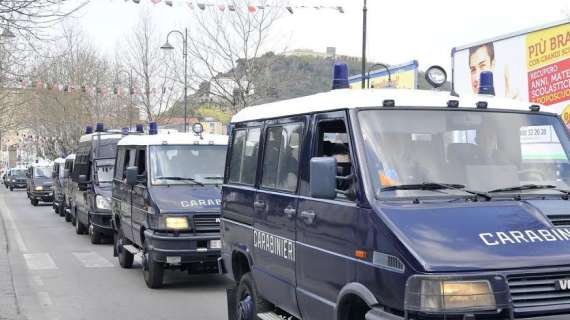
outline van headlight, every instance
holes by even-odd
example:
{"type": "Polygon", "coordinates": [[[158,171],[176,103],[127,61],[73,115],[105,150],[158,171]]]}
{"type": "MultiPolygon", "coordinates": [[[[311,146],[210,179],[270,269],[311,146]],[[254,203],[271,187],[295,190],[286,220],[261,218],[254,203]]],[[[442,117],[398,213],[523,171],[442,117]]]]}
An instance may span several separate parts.
{"type": "Polygon", "coordinates": [[[44,187],[43,189],[43,186],[36,186],[35,189],[35,191],[43,191],[44,187]]]}
{"type": "Polygon", "coordinates": [[[448,312],[486,311],[502,309],[496,302],[495,293],[492,288],[491,281],[476,279],[471,280],[463,279],[443,278],[419,276],[413,276],[408,281],[406,287],[406,310],[431,313],[448,312]]]}
{"type": "Polygon", "coordinates": [[[184,216],[166,216],[161,219],[161,222],[160,229],[177,230],[187,230],[189,227],[188,218],[184,216]]]}
{"type": "Polygon", "coordinates": [[[100,195],[97,195],[95,199],[96,204],[96,208],[106,210],[110,210],[111,208],[110,204],[110,200],[100,195]]]}

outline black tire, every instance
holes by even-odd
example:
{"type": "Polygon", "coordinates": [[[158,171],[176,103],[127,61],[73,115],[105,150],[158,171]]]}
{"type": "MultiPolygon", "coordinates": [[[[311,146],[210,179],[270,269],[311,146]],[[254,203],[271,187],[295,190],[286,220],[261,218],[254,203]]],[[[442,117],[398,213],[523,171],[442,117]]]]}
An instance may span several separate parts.
{"type": "Polygon", "coordinates": [[[59,207],[58,206],[58,210],[57,214],[58,213],[60,217],[64,217],[65,215],[65,208],[64,203],[61,203],[59,207]]]}
{"type": "Polygon", "coordinates": [[[127,269],[132,267],[134,258],[134,255],[130,253],[130,252],[123,248],[123,244],[128,244],[129,241],[122,236],[122,231],[115,232],[114,240],[114,244],[120,267],[127,269]]]}
{"type": "Polygon", "coordinates": [[[75,228],[76,234],[81,235],[86,233],[86,228],[80,221],[77,216],[77,211],[75,211],[75,219],[74,217],[75,223],[75,228]]]}
{"type": "Polygon", "coordinates": [[[236,320],[254,320],[258,319],[256,314],[271,311],[271,304],[262,297],[257,290],[257,289],[251,273],[247,272],[240,279],[236,293],[235,306],[236,320]]]}
{"type": "Polygon", "coordinates": [[[101,244],[102,236],[102,234],[94,230],[94,226],[90,223],[88,228],[88,232],[90,237],[90,242],[93,244],[101,244]]]}
{"type": "Polygon", "coordinates": [[[10,191],[14,191],[14,189],[11,185],[9,188],[10,191]]]}
{"type": "Polygon", "coordinates": [[[65,208],[63,209],[64,213],[65,220],[66,222],[70,222],[72,221],[72,217],[71,214],[66,211],[65,208]]]}
{"type": "Polygon", "coordinates": [[[143,273],[145,282],[148,288],[155,289],[161,288],[163,283],[164,267],[163,263],[155,261],[154,260],[151,253],[145,248],[145,250],[143,253],[143,273]]]}
{"type": "Polygon", "coordinates": [[[34,206],[38,206],[39,202],[37,199],[30,199],[31,205],[34,206]]]}

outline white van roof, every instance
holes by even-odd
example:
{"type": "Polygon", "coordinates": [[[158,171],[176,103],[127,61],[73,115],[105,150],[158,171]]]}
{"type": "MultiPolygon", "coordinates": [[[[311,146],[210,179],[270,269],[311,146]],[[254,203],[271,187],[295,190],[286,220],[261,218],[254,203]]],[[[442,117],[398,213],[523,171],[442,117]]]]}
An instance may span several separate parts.
{"type": "Polygon", "coordinates": [[[114,132],[97,132],[90,134],[86,134],[80,137],[80,142],[91,141],[92,141],[94,137],[96,137],[100,136],[101,141],[102,140],[111,139],[119,139],[123,137],[124,135],[120,133],[117,133],[113,131],[114,132]]]}
{"type": "Polygon", "coordinates": [[[76,154],[72,154],[68,155],[65,159],[66,160],[70,159],[71,160],[75,160],[76,156],[76,154]]]}
{"type": "Polygon", "coordinates": [[[261,120],[301,114],[368,107],[381,107],[384,100],[394,100],[396,107],[446,107],[448,100],[459,100],[459,108],[476,108],[477,101],[486,101],[489,108],[523,110],[528,112],[530,105],[535,103],[524,102],[503,98],[498,98],[487,96],[466,96],[456,97],[447,92],[420,90],[396,89],[370,89],[364,90],[340,89],[304,97],[286,100],[255,106],[245,108],[236,114],[232,119],[232,123],[238,123],[248,121],[261,120]]]}
{"type": "Polygon", "coordinates": [[[57,158],[52,162],[56,163],[61,164],[65,163],[65,159],[60,157],[61,158],[57,158]]]}
{"type": "Polygon", "coordinates": [[[125,137],[118,142],[118,145],[140,146],[157,145],[228,145],[228,136],[224,135],[203,134],[201,138],[193,133],[170,133],[168,134],[160,133],[153,135],[130,135],[125,137]]]}

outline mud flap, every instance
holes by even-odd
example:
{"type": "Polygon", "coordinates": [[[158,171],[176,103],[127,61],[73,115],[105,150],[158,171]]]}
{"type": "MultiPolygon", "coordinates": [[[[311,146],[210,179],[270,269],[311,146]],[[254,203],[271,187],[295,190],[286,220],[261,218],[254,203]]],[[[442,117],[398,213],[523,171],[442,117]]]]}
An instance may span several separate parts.
{"type": "Polygon", "coordinates": [[[227,301],[228,316],[228,320],[236,320],[237,318],[235,306],[236,306],[236,302],[237,296],[236,298],[237,291],[237,287],[234,287],[226,289],[227,301]]]}

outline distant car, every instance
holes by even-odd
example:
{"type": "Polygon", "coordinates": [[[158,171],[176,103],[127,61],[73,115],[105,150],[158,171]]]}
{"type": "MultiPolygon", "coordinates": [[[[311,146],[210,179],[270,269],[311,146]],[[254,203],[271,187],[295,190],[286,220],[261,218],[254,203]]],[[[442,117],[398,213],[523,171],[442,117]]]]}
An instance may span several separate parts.
{"type": "Polygon", "coordinates": [[[35,163],[29,166],[27,173],[27,194],[30,201],[33,206],[38,206],[39,201],[48,202],[53,202],[53,185],[51,180],[53,167],[51,163],[47,162],[48,163],[35,163]]]}
{"type": "Polygon", "coordinates": [[[13,168],[15,169],[10,169],[7,176],[6,177],[6,186],[12,191],[15,189],[25,189],[26,187],[26,174],[27,170],[24,168],[13,168]]]}

